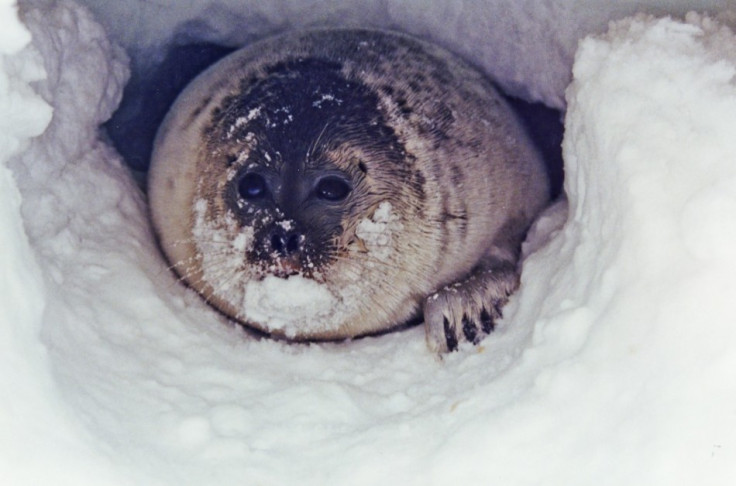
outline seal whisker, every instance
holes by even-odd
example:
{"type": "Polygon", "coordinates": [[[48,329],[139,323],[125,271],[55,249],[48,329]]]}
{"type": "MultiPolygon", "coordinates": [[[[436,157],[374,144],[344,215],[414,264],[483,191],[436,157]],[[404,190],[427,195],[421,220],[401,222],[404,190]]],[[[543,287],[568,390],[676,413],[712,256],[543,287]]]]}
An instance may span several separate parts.
{"type": "MultiPolygon", "coordinates": [[[[216,288],[212,288],[210,295],[205,298],[205,299],[209,305],[212,301],[212,298],[222,298],[224,293],[224,289],[228,289],[232,283],[237,280],[244,281],[244,279],[241,271],[236,270],[231,272],[229,276],[226,274],[221,275],[217,280],[221,280],[220,285],[216,288]]],[[[243,288],[243,297],[245,291],[243,288]]]]}
{"type": "MultiPolygon", "coordinates": [[[[327,254],[327,259],[332,259],[336,261],[347,262],[365,269],[366,264],[379,266],[389,270],[396,270],[396,262],[386,261],[378,257],[371,255],[370,252],[352,252],[346,255],[338,251],[327,254]]],[[[412,269],[402,269],[401,272],[408,276],[418,278],[426,278],[426,274],[423,271],[412,269]]]]}
{"type": "Polygon", "coordinates": [[[306,155],[306,160],[308,164],[314,151],[318,146],[322,139],[330,123],[329,119],[324,125],[318,136],[316,137],[307,150],[306,155]]]}

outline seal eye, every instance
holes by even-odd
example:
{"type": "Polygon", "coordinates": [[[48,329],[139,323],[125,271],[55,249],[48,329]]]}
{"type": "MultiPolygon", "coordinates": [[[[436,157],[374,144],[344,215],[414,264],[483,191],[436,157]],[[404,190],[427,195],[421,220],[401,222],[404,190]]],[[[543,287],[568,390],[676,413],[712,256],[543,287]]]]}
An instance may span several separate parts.
{"type": "Polygon", "coordinates": [[[330,201],[340,201],[346,198],[351,191],[351,187],[346,181],[339,177],[335,176],[328,176],[321,179],[316,186],[316,194],[318,198],[330,201]]]}
{"type": "Polygon", "coordinates": [[[249,173],[242,177],[238,184],[238,193],[243,199],[250,200],[262,198],[267,194],[267,185],[263,176],[256,173],[249,173]]]}

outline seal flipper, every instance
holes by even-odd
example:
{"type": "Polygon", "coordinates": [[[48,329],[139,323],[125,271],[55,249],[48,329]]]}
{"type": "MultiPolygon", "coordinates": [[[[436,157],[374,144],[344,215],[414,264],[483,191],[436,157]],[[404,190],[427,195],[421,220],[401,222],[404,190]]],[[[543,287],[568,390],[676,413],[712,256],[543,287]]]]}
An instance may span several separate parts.
{"type": "Polygon", "coordinates": [[[496,320],[501,318],[502,308],[519,285],[519,275],[514,264],[497,260],[486,262],[480,265],[465,279],[446,286],[428,297],[424,304],[424,317],[428,348],[437,353],[444,353],[456,350],[461,342],[469,342],[477,344],[494,329],[496,320]]]}

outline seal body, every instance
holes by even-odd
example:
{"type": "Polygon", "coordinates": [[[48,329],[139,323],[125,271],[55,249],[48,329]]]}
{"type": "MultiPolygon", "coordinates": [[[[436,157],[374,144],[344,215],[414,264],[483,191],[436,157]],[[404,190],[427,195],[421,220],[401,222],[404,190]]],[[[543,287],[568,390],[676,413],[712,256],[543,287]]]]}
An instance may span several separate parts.
{"type": "Polygon", "coordinates": [[[153,224],[163,250],[176,272],[212,305],[239,322],[276,336],[299,340],[348,338],[387,330],[424,315],[429,346],[437,351],[453,350],[462,341],[477,342],[492,329],[505,300],[518,284],[517,261],[520,244],[531,222],[549,198],[544,166],[507,105],[484,76],[443,49],[401,34],[366,30],[322,30],[293,33],[256,43],[231,54],[197,77],[178,98],[157,133],[149,178],[149,197],[153,224]]]}

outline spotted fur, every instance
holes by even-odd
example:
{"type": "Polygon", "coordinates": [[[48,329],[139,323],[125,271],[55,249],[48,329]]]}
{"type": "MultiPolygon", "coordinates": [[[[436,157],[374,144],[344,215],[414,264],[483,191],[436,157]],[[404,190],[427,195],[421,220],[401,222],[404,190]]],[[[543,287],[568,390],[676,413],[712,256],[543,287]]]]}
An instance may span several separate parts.
{"type": "Polygon", "coordinates": [[[517,262],[519,245],[528,227],[548,199],[547,182],[540,159],[502,98],[484,76],[445,50],[401,34],[366,30],[322,30],[287,34],[240,49],[203,73],[182,93],[162,125],[156,140],[149,183],[152,217],[161,245],[176,272],[215,307],[244,324],[279,335],[265,323],[252,321],[243,305],[246,283],[273,275],[285,278],[296,273],[325,285],[340,303],[339,322],[323,331],[308,329],[293,339],[341,339],[388,330],[424,315],[429,346],[436,351],[451,351],[464,341],[476,343],[491,331],[505,301],[518,284],[517,262]],[[337,174],[350,185],[350,194],[338,204],[315,200],[313,190],[325,174],[337,174]],[[267,202],[244,201],[240,189],[244,177],[254,172],[263,178],[273,196],[267,202]],[[273,250],[280,226],[299,234],[299,254],[286,256],[273,250]],[[386,225],[387,243],[379,249],[364,236],[369,225],[386,225]],[[376,215],[389,202],[393,219],[379,222],[376,215]]]}

